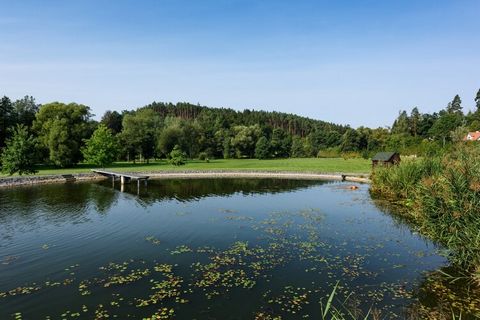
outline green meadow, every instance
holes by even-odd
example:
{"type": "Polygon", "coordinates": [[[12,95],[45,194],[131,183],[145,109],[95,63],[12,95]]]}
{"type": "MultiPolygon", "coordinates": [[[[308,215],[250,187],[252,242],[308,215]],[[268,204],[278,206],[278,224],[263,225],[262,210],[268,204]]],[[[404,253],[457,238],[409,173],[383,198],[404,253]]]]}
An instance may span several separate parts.
{"type": "MultiPolygon", "coordinates": [[[[150,161],[149,163],[138,162],[134,164],[133,162],[117,162],[107,167],[116,171],[135,172],[168,171],[185,171],[194,170],[203,171],[220,170],[273,171],[311,172],[322,173],[363,173],[368,174],[371,168],[371,164],[370,160],[358,158],[351,159],[335,158],[289,158],[287,159],[271,159],[267,160],[247,159],[220,159],[210,160],[209,162],[197,160],[190,160],[183,166],[174,166],[170,164],[165,160],[150,161]]],[[[92,169],[97,167],[87,164],[79,164],[72,168],[63,169],[47,166],[39,166],[37,175],[63,174],[86,173],[92,169]]]]}

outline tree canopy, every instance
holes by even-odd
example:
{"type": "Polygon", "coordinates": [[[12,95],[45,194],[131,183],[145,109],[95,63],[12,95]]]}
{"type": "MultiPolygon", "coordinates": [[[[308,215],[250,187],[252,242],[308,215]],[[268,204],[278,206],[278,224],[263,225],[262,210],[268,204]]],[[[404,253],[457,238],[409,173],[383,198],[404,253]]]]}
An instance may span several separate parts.
{"type": "Polygon", "coordinates": [[[119,153],[119,145],[115,136],[113,135],[111,130],[104,124],[100,124],[96,130],[93,133],[90,139],[85,139],[85,145],[82,149],[83,154],[85,162],[96,165],[104,167],[112,163],[116,160],[119,153]]]}
{"type": "Polygon", "coordinates": [[[13,127],[15,123],[14,109],[11,101],[8,97],[4,96],[0,100],[0,149],[5,146],[5,142],[9,135],[9,128],[13,127]]]}
{"type": "Polygon", "coordinates": [[[92,132],[88,122],[91,116],[89,107],[79,104],[74,103],[66,104],[57,102],[43,105],[36,114],[33,124],[33,128],[36,132],[39,140],[42,145],[48,152],[48,160],[55,165],[62,167],[72,166],[80,161],[82,156],[80,150],[84,139],[89,138],[92,132]]]}
{"type": "Polygon", "coordinates": [[[29,134],[27,127],[19,123],[13,131],[12,137],[6,140],[6,145],[1,154],[2,172],[12,175],[16,173],[21,174],[30,174],[36,172],[35,167],[37,151],[36,150],[36,139],[29,134]]]}
{"type": "Polygon", "coordinates": [[[148,161],[152,158],[169,158],[174,154],[182,153],[183,157],[196,158],[201,155],[205,158],[264,158],[336,156],[347,153],[351,156],[360,155],[367,157],[377,151],[399,151],[403,153],[425,154],[436,148],[460,141],[467,130],[480,130],[480,89],[468,111],[464,111],[464,103],[458,94],[441,110],[431,113],[422,113],[418,107],[413,107],[410,112],[401,109],[391,127],[370,128],[364,127],[355,128],[285,113],[261,111],[246,109],[241,111],[225,108],[212,108],[184,102],[174,103],[154,102],[134,110],[106,111],[99,122],[93,120],[89,107],[81,104],[54,102],[39,106],[30,95],[12,102],[6,95],[0,99],[0,149],[5,149],[5,144],[18,124],[38,141],[39,162],[64,167],[73,166],[82,160],[99,165],[106,165],[116,159],[131,161],[148,161]]]}

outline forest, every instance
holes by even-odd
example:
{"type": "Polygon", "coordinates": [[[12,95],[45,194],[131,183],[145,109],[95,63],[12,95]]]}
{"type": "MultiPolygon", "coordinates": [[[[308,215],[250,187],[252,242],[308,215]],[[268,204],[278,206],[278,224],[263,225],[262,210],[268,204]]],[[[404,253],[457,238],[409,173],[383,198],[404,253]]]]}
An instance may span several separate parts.
{"type": "Polygon", "coordinates": [[[74,166],[81,162],[102,166],[119,160],[147,162],[151,159],[167,158],[182,164],[178,157],[202,160],[220,158],[256,158],[261,159],[299,157],[371,157],[373,153],[380,151],[397,151],[402,154],[423,155],[434,154],[451,147],[454,143],[462,140],[467,132],[480,130],[480,90],[477,91],[475,101],[471,101],[473,111],[465,112],[460,95],[456,96],[436,113],[422,113],[417,106],[410,111],[402,110],[390,126],[375,128],[360,127],[355,129],[347,125],[336,124],[285,113],[250,110],[237,111],[227,108],[213,108],[182,102],[176,104],[157,102],[132,110],[105,112],[99,121],[94,120],[90,108],[83,104],[55,102],[39,105],[31,95],[15,101],[6,96],[0,99],[0,160],[2,171],[9,174],[18,173],[22,174],[35,172],[35,165],[46,164],[64,168],[74,166]]]}

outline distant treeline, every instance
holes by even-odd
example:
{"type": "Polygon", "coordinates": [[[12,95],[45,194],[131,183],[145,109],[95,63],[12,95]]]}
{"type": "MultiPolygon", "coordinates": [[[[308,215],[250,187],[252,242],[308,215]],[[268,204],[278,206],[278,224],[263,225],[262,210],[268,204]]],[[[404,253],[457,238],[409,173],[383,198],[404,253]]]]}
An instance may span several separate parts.
{"type": "MultiPolygon", "coordinates": [[[[102,117],[100,122],[93,120],[89,107],[81,104],[56,102],[40,105],[30,96],[14,101],[5,96],[0,101],[0,149],[8,150],[8,157],[3,154],[2,159],[20,157],[14,150],[21,149],[36,158],[31,161],[65,167],[72,166],[84,160],[85,155],[103,147],[102,141],[106,139],[115,152],[113,156],[116,160],[143,161],[154,158],[168,158],[174,148],[182,151],[188,158],[261,158],[362,156],[367,158],[374,152],[388,150],[419,154],[431,152],[439,148],[448,147],[451,143],[462,139],[467,131],[480,130],[480,89],[475,98],[476,108],[474,112],[464,113],[461,100],[458,95],[440,111],[432,114],[422,113],[416,107],[409,113],[402,111],[391,127],[373,129],[364,127],[354,128],[285,113],[247,110],[241,111],[225,108],[213,108],[187,103],[169,103],[155,102],[132,111],[107,111],[102,117]],[[95,146],[91,145],[89,152],[85,146],[89,140],[96,140],[95,146]]],[[[109,155],[102,163],[113,157],[109,155]]]]}

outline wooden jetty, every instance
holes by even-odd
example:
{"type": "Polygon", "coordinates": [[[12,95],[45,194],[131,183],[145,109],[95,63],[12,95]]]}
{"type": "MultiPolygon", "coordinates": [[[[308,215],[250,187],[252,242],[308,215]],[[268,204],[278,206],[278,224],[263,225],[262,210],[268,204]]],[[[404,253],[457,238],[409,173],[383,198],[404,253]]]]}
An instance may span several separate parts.
{"type": "Polygon", "coordinates": [[[145,185],[147,185],[147,181],[149,178],[149,176],[142,175],[138,175],[127,173],[115,172],[111,171],[101,170],[92,169],[91,171],[98,174],[108,177],[112,179],[112,183],[114,184],[116,179],[120,180],[122,192],[124,184],[129,183],[132,181],[137,181],[137,185],[138,191],[140,188],[140,182],[143,181],[145,185]]]}

